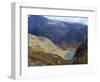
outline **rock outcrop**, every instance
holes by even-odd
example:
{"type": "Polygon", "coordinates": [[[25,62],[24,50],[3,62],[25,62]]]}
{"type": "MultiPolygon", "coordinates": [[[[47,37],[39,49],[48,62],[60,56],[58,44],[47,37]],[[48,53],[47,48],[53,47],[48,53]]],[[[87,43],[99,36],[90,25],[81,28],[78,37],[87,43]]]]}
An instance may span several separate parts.
{"type": "Polygon", "coordinates": [[[81,44],[80,45],[77,49],[75,54],[73,58],[73,64],[87,64],[88,62],[88,52],[87,48],[88,50],[87,45],[87,41],[86,41],[81,44]]]}

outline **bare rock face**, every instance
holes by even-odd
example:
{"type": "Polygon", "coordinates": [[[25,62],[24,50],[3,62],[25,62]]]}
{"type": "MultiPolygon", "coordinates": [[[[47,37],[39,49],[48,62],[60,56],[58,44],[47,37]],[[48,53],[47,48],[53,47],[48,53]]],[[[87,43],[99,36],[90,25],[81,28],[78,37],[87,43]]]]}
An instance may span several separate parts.
{"type": "Polygon", "coordinates": [[[87,41],[86,41],[81,44],[80,45],[77,49],[75,54],[73,58],[73,64],[87,64],[88,62],[88,56],[87,45],[87,41]]]}

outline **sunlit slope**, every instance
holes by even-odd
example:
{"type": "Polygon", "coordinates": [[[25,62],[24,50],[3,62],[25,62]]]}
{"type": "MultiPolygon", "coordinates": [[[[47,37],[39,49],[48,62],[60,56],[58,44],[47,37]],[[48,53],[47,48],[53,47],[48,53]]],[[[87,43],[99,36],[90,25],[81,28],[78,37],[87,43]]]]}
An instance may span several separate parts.
{"type": "Polygon", "coordinates": [[[39,36],[37,36],[29,34],[28,37],[29,35],[28,39],[29,37],[29,43],[28,41],[29,45],[29,49],[30,48],[33,50],[31,51],[38,52],[43,52],[48,53],[55,54],[63,58],[64,58],[64,55],[65,51],[56,46],[52,41],[45,37],[39,36]]]}

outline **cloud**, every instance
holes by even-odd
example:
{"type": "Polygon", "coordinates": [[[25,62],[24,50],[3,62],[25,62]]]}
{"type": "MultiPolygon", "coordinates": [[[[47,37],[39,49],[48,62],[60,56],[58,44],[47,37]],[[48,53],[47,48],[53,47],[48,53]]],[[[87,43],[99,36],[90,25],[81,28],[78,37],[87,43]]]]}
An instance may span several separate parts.
{"type": "Polygon", "coordinates": [[[88,18],[86,17],[69,17],[65,16],[67,17],[54,16],[43,16],[45,17],[52,20],[59,20],[67,22],[72,22],[77,23],[86,24],[87,26],[88,22],[88,18]]]}

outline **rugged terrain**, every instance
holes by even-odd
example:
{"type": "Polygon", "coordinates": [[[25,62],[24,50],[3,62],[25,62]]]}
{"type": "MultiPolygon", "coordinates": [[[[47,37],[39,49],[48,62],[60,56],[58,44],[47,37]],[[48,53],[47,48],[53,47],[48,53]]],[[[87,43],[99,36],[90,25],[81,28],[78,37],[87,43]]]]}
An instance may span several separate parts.
{"type": "Polygon", "coordinates": [[[88,54],[87,41],[85,41],[81,44],[80,45],[77,49],[75,54],[73,58],[73,64],[87,64],[88,62],[88,54]]]}
{"type": "Polygon", "coordinates": [[[65,51],[56,46],[52,43],[53,42],[48,39],[49,38],[42,37],[38,36],[40,37],[33,35],[29,34],[29,41],[28,56],[28,65],[30,66],[34,66],[49,65],[61,65],[65,64],[64,57],[64,55],[65,51]]]}
{"type": "Polygon", "coordinates": [[[28,44],[29,42],[28,49],[28,65],[30,66],[53,65],[58,65],[81,64],[86,64],[88,63],[87,50],[87,41],[88,35],[87,37],[88,26],[83,24],[67,22],[55,20],[51,20],[43,16],[35,15],[28,17],[28,44]]]}
{"type": "Polygon", "coordinates": [[[42,36],[46,37],[51,40],[54,44],[65,50],[68,48],[77,48],[83,40],[84,41],[87,37],[87,29],[88,31],[87,25],[76,23],[65,22],[63,21],[53,20],[47,19],[47,18],[43,16],[36,15],[34,16],[35,15],[31,16],[28,18],[28,30],[30,34],[38,36],[42,36]]]}

